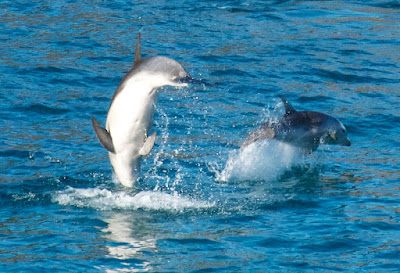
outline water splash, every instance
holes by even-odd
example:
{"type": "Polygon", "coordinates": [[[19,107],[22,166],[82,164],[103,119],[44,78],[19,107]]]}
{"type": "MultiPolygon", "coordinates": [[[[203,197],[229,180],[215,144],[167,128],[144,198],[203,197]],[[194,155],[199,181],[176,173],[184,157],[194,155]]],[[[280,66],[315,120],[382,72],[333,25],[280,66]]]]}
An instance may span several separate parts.
{"type": "MultiPolygon", "coordinates": [[[[220,172],[216,172],[216,179],[221,182],[252,180],[262,180],[271,181],[276,179],[286,171],[296,164],[301,164],[305,158],[302,150],[288,144],[271,139],[267,139],[250,144],[242,149],[235,150],[230,153],[224,169],[220,172]]],[[[262,123],[267,122],[278,122],[284,113],[284,105],[280,99],[275,99],[276,104],[269,105],[264,109],[260,119],[262,123]]]]}
{"type": "Polygon", "coordinates": [[[155,153],[152,166],[144,175],[144,177],[151,177],[155,178],[158,182],[155,188],[157,191],[160,182],[166,179],[167,181],[164,183],[168,184],[170,180],[168,176],[160,176],[157,171],[164,163],[164,158],[161,156],[165,153],[169,136],[168,128],[170,123],[168,116],[164,110],[160,106],[157,110],[159,114],[161,121],[159,122],[155,121],[154,131],[156,127],[159,132],[161,129],[161,137],[162,141],[158,141],[160,146],[157,153],[155,153]]]}
{"type": "Polygon", "coordinates": [[[241,150],[232,151],[229,155],[225,168],[217,176],[217,180],[225,182],[236,180],[265,180],[269,181],[277,178],[286,170],[290,168],[295,164],[299,164],[304,157],[301,150],[285,143],[268,139],[254,143],[253,143],[241,150]]]}
{"type": "Polygon", "coordinates": [[[64,190],[55,193],[52,197],[53,202],[59,203],[61,205],[70,205],[80,207],[84,207],[93,208],[99,210],[107,210],[118,209],[135,210],[140,209],[174,211],[181,211],[187,209],[201,209],[213,207],[213,203],[201,201],[182,196],[175,192],[169,193],[154,191],[145,191],[138,193],[135,195],[131,195],[123,191],[111,191],[106,189],[96,188],[88,188],[84,189],[68,187],[64,190]]]}

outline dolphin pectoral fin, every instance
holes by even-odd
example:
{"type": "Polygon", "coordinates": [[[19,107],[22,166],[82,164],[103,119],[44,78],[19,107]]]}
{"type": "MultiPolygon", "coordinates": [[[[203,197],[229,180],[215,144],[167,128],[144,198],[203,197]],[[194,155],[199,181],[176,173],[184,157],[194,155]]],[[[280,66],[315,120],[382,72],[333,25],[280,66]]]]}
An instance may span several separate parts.
{"type": "Polygon", "coordinates": [[[96,119],[92,116],[91,116],[93,128],[95,132],[97,138],[102,146],[110,152],[115,153],[115,149],[112,140],[112,138],[109,132],[105,129],[101,127],[96,119]]]}
{"type": "Polygon", "coordinates": [[[139,152],[140,155],[143,156],[144,156],[150,153],[151,150],[153,149],[157,133],[155,131],[152,135],[147,137],[144,144],[143,145],[139,152]]]}

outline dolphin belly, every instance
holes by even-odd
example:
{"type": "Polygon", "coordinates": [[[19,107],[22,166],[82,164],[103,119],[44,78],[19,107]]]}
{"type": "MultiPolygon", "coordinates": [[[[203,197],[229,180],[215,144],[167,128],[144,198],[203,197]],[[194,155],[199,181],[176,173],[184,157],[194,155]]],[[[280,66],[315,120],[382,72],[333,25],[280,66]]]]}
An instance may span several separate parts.
{"type": "MultiPolygon", "coordinates": [[[[144,95],[140,93],[131,92],[124,90],[115,99],[110,107],[106,122],[106,126],[112,137],[115,153],[109,153],[110,160],[114,170],[118,178],[123,185],[128,187],[132,187],[137,177],[140,167],[141,156],[140,152],[152,127],[154,115],[156,97],[156,93],[149,95],[144,95]]],[[[128,85],[127,88],[133,88],[128,85]]]]}

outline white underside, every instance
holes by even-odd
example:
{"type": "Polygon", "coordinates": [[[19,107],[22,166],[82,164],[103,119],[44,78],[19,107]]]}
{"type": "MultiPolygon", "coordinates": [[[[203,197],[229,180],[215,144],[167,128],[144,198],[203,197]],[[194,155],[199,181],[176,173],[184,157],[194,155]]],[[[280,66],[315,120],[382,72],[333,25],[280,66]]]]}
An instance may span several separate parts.
{"type": "Polygon", "coordinates": [[[153,122],[155,105],[157,100],[157,91],[151,81],[141,80],[131,78],[126,84],[123,90],[117,96],[114,100],[108,112],[106,124],[106,129],[110,132],[115,150],[115,154],[110,152],[109,155],[111,163],[119,181],[125,186],[132,187],[137,178],[140,167],[140,163],[141,157],[139,153],[152,126],[153,122]]]}

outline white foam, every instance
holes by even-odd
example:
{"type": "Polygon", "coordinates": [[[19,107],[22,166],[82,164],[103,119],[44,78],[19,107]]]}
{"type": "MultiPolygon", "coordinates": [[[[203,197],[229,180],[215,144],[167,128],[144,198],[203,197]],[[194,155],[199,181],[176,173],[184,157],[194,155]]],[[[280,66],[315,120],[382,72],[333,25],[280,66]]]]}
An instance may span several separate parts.
{"type": "Polygon", "coordinates": [[[236,150],[230,153],[225,167],[223,171],[217,175],[217,179],[221,181],[244,180],[272,180],[277,178],[286,170],[290,168],[302,158],[303,152],[300,150],[290,145],[277,141],[269,139],[250,144],[241,150],[236,150]]]}
{"type": "Polygon", "coordinates": [[[212,203],[195,200],[182,196],[177,193],[168,194],[168,193],[154,191],[144,191],[135,195],[131,195],[122,191],[111,191],[106,189],[96,188],[80,189],[69,187],[67,189],[54,194],[53,201],[63,205],[70,205],[80,207],[87,207],[100,210],[123,209],[128,209],[132,210],[141,209],[157,210],[180,211],[187,209],[194,209],[209,208],[215,205],[212,203]]]}

